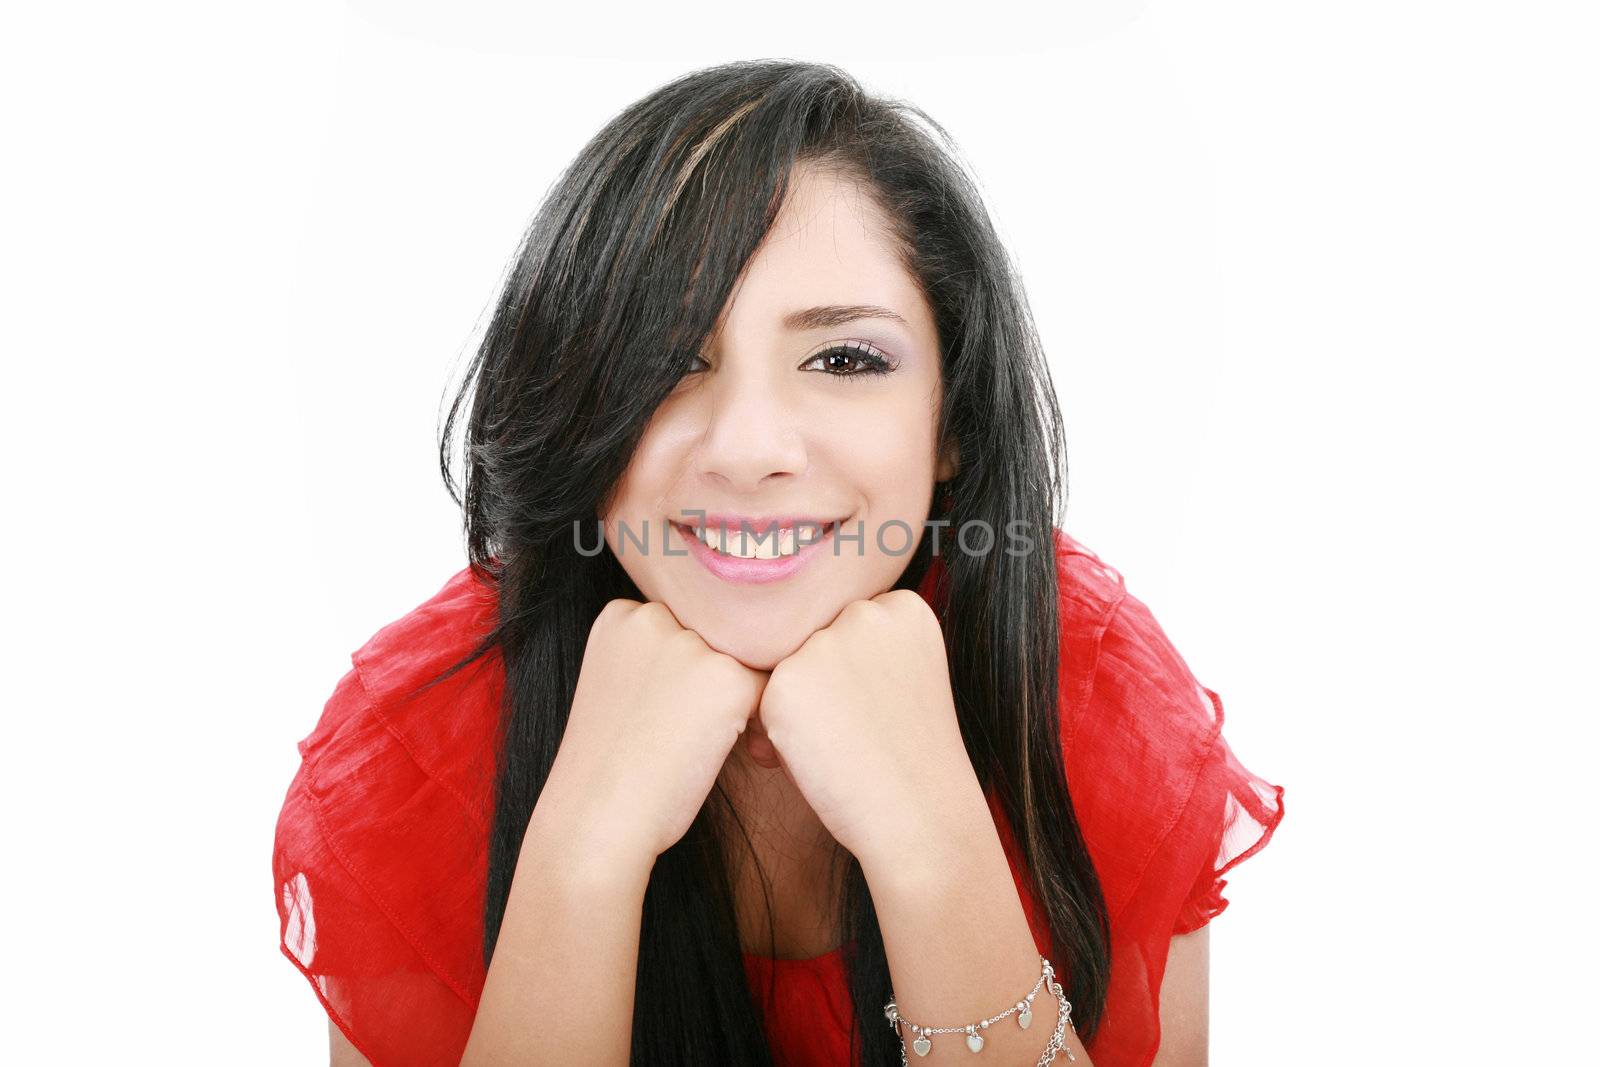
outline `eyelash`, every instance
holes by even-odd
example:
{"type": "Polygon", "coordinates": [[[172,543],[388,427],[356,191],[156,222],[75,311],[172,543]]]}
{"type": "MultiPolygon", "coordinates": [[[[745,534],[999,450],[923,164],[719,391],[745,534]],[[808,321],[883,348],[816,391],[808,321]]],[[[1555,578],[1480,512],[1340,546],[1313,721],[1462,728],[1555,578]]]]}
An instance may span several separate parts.
{"type": "MultiPolygon", "coordinates": [[[[854,341],[853,342],[833,344],[808,357],[802,367],[838,354],[844,354],[857,361],[861,369],[850,371],[824,370],[820,372],[833,377],[847,379],[881,375],[893,372],[897,367],[885,354],[866,342],[854,341]]],[[[694,360],[703,363],[703,359],[697,355],[694,360]]],[[[691,366],[690,373],[695,373],[698,368],[691,366]]]]}
{"type": "Polygon", "coordinates": [[[836,377],[853,378],[885,374],[893,371],[896,367],[883,353],[865,342],[856,341],[847,343],[833,344],[808,358],[803,366],[841,353],[857,360],[861,366],[860,370],[845,372],[823,370],[823,373],[836,377]]]}

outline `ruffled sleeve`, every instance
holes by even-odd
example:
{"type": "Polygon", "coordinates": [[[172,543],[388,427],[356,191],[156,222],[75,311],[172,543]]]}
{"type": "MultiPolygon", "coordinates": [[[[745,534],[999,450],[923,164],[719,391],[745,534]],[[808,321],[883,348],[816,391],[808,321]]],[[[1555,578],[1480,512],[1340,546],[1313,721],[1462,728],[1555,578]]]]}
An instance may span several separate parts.
{"type": "MultiPolygon", "coordinates": [[[[1283,786],[1271,784],[1242,765],[1220,732],[1210,758],[1201,770],[1191,805],[1192,812],[1170,846],[1189,851],[1184,864],[1191,865],[1198,854],[1200,871],[1178,914],[1173,933],[1188,933],[1203,927],[1229,905],[1222,893],[1228,882],[1222,875],[1265,847],[1281,819],[1283,786]]],[[[1202,689],[1214,706],[1219,730],[1224,718],[1222,699],[1211,689],[1202,689]]]]}
{"type": "Polygon", "coordinates": [[[1163,926],[1167,910],[1174,911],[1169,935],[1193,932],[1226,908],[1223,874],[1265,846],[1282,816],[1282,786],[1272,785],[1243,766],[1222,734],[1224,711],[1221,698],[1195,678],[1144,602],[1125,593],[1114,609],[1101,650],[1096,687],[1101,701],[1114,700],[1128,732],[1130,786],[1160,801],[1149,826],[1138,828],[1151,836],[1145,869],[1126,888],[1138,896],[1124,906],[1159,906],[1163,926]]]}
{"type": "Polygon", "coordinates": [[[411,696],[411,688],[466,649],[482,621],[461,575],[432,601],[382,631],[352,656],[352,667],[336,684],[313,731],[297,744],[301,760],[278,815],[272,859],[282,952],[307,979],[328,1016],[374,1067],[406,1067],[458,1062],[467,1041],[484,977],[481,943],[491,731],[499,694],[494,662],[480,661],[439,686],[411,696]]]}
{"type": "Polygon", "coordinates": [[[1218,695],[1198,682],[1145,603],[1128,593],[1121,575],[1071,540],[1062,568],[1064,640],[1069,640],[1063,684],[1067,765],[1074,807],[1105,892],[1112,936],[1112,977],[1104,1025],[1089,1051],[1103,1067],[1147,1067],[1158,1049],[1160,990],[1172,937],[1200,929],[1227,907],[1225,874],[1265,846],[1283,816],[1282,789],[1244,767],[1222,734],[1223,706],[1218,695]]]}

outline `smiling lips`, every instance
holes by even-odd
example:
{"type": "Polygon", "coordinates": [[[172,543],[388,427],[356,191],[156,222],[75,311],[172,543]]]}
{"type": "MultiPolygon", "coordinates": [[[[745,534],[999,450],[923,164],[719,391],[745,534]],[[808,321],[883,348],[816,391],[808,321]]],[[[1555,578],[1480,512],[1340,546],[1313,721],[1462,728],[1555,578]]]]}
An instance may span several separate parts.
{"type": "Polygon", "coordinates": [[[686,543],[691,554],[714,575],[724,580],[740,583],[768,583],[788,578],[818,553],[819,549],[832,537],[838,521],[794,516],[761,519],[715,516],[707,516],[703,525],[672,523],[686,543]]]}

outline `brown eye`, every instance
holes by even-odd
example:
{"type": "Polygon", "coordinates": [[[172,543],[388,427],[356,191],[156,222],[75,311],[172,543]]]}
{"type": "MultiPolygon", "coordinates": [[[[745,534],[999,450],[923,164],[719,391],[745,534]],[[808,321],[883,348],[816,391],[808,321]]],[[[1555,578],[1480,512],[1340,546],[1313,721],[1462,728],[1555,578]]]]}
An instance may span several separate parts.
{"type": "Polygon", "coordinates": [[[802,365],[802,369],[815,369],[836,377],[859,377],[889,373],[896,368],[882,353],[863,342],[851,342],[846,344],[833,345],[812,356],[802,365]]]}

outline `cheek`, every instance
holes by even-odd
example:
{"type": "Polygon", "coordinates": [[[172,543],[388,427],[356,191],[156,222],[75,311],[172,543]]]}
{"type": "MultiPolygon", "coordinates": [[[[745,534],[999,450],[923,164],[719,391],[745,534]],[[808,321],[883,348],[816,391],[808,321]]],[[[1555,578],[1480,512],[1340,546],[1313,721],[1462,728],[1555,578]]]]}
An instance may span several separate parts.
{"type": "Polygon", "coordinates": [[[879,405],[860,421],[846,444],[836,444],[835,455],[879,518],[920,516],[918,509],[926,506],[934,475],[934,419],[924,403],[898,399],[894,403],[879,405]]]}
{"type": "MultiPolygon", "coordinates": [[[[662,528],[662,509],[658,504],[671,478],[661,452],[647,433],[634,453],[626,470],[601,510],[605,539],[612,553],[635,584],[648,599],[659,599],[661,589],[658,574],[662,564],[660,553],[665,532],[662,528]],[[649,548],[642,555],[637,546],[642,540],[649,548]],[[630,532],[626,535],[621,531],[624,524],[630,532]]],[[[591,536],[585,544],[594,544],[591,536]]]]}

